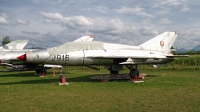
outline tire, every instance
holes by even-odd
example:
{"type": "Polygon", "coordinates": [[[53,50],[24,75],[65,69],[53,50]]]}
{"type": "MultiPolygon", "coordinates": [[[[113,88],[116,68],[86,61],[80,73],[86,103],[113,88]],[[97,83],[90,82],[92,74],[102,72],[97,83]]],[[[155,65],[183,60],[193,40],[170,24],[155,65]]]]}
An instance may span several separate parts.
{"type": "Polygon", "coordinates": [[[41,73],[41,70],[36,70],[36,73],[39,74],[41,73]]]}

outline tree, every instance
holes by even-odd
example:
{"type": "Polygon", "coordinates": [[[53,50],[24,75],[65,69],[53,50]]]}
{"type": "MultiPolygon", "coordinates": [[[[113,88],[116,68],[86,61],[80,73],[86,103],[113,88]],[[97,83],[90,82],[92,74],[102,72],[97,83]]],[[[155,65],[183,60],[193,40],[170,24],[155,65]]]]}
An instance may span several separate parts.
{"type": "Polygon", "coordinates": [[[10,43],[10,41],[9,36],[5,36],[7,37],[4,37],[2,42],[2,46],[6,44],[10,43]]]}
{"type": "Polygon", "coordinates": [[[197,53],[193,50],[191,50],[187,52],[187,54],[192,55],[196,54],[197,53]]]}

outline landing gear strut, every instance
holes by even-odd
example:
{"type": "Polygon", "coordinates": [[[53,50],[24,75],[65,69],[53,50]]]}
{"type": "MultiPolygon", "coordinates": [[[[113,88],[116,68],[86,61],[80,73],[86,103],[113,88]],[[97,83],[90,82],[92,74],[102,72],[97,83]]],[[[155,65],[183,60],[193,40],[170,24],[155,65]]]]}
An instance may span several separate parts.
{"type": "Polygon", "coordinates": [[[139,78],[139,75],[138,64],[136,64],[134,69],[132,65],[126,65],[126,66],[130,71],[130,78],[133,79],[136,77],[139,78]]]}
{"type": "Polygon", "coordinates": [[[113,64],[105,67],[109,69],[107,70],[110,70],[110,74],[119,74],[119,71],[123,69],[122,65],[117,64],[113,64]]]}

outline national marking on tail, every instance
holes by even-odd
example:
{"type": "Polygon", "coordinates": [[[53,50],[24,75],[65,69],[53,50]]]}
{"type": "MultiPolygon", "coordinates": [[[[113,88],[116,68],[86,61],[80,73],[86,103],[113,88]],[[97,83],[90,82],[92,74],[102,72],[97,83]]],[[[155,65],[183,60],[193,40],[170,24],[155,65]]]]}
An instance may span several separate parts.
{"type": "Polygon", "coordinates": [[[170,49],[175,41],[178,35],[178,33],[176,32],[165,32],[148,41],[140,45],[138,46],[140,46],[144,49],[149,50],[160,50],[158,51],[170,50],[170,49]]]}

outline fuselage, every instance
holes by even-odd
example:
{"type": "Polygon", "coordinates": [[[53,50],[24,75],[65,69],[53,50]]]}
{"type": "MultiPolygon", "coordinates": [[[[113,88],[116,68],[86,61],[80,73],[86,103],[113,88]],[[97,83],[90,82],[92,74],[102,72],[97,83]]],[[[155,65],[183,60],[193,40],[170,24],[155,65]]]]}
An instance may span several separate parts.
{"type": "MultiPolygon", "coordinates": [[[[89,48],[85,48],[79,49],[81,48],[75,48],[79,50],[71,50],[63,49],[59,49],[60,54],[54,55],[50,55],[49,51],[45,49],[41,50],[26,52],[26,61],[31,63],[38,64],[46,64],[65,65],[107,65],[112,64],[117,62],[118,64],[122,62],[126,62],[128,58],[132,59],[133,64],[158,64],[170,62],[173,60],[166,57],[166,56],[170,55],[168,56],[174,55],[170,52],[166,51],[146,50],[139,46],[133,46],[118,44],[106,43],[102,43],[102,42],[96,45],[91,45],[93,46],[89,48]]],[[[58,48],[53,48],[56,49],[58,48]]],[[[58,51],[53,51],[56,52],[58,51]]]]}

